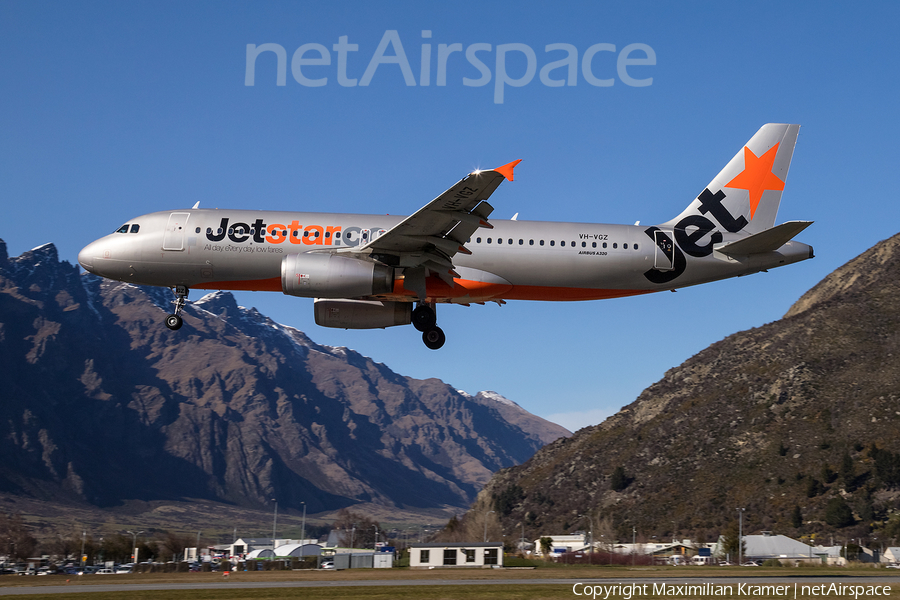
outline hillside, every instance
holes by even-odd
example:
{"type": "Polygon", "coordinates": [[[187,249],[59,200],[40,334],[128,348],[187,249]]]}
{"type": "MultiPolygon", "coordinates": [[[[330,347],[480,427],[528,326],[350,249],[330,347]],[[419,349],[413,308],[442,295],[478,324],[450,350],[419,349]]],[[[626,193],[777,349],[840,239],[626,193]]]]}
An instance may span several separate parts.
{"type": "Polygon", "coordinates": [[[518,531],[524,521],[527,536],[588,528],[586,515],[603,524],[608,536],[630,537],[635,526],[640,536],[690,535],[710,540],[736,520],[738,506],[745,508],[745,530],[775,530],[785,534],[838,533],[842,535],[867,535],[872,525],[900,506],[896,489],[900,484],[900,328],[900,235],[880,243],[832,274],[800,299],[781,320],[736,334],[704,350],[669,372],[613,417],[544,448],[523,465],[498,472],[480,495],[472,517],[494,508],[500,513],[504,529],[518,531]],[[843,503],[852,510],[853,519],[834,516],[843,503]]]}
{"type": "Polygon", "coordinates": [[[418,380],[405,377],[349,349],[318,345],[301,332],[274,322],[255,310],[239,307],[230,293],[212,293],[188,305],[184,328],[175,333],[162,326],[162,316],[171,309],[171,292],[158,288],[143,288],[79,274],[78,268],[59,261],[54,246],[46,245],[11,259],[0,240],[0,450],[0,492],[44,500],[111,506],[128,501],[203,499],[251,507],[267,506],[274,497],[283,509],[299,509],[303,501],[311,513],[365,503],[391,508],[467,507],[495,470],[523,462],[544,444],[569,433],[494,393],[464,394],[436,379],[418,380]]]}

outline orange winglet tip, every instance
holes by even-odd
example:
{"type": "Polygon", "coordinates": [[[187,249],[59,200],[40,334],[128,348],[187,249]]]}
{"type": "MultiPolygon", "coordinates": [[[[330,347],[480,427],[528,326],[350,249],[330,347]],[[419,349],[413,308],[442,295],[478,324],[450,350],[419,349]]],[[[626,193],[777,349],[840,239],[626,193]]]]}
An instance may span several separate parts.
{"type": "Polygon", "coordinates": [[[506,164],[500,167],[493,169],[494,171],[499,173],[504,176],[507,180],[512,181],[514,180],[514,168],[521,162],[521,158],[512,162],[506,164]]]}

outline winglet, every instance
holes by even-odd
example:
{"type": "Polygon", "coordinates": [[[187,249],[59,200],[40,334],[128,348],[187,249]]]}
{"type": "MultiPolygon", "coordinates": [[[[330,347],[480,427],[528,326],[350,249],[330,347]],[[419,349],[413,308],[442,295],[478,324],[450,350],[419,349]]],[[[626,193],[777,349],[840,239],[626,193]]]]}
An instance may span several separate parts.
{"type": "Polygon", "coordinates": [[[507,180],[512,181],[514,180],[513,175],[514,168],[522,161],[519,159],[514,161],[500,167],[493,169],[494,171],[499,173],[504,176],[507,180]]]}

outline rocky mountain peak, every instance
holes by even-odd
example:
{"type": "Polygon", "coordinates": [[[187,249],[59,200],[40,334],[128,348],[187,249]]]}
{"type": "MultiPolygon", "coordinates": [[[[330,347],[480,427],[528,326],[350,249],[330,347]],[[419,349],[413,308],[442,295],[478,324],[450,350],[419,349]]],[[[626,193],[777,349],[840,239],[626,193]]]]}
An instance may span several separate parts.
{"type": "Polygon", "coordinates": [[[509,406],[519,407],[519,405],[513,401],[506,398],[500,394],[496,392],[492,391],[482,391],[476,394],[476,398],[479,398],[485,401],[492,401],[509,406]]]}
{"type": "Polygon", "coordinates": [[[217,291],[205,295],[192,303],[193,306],[201,308],[218,316],[224,318],[231,316],[237,316],[240,312],[240,308],[231,292],[217,291]]]}
{"type": "Polygon", "coordinates": [[[795,316],[816,306],[824,304],[833,299],[840,299],[852,294],[859,294],[872,287],[883,289],[886,283],[892,279],[896,280],[900,275],[900,233],[875,245],[829,275],[802,296],[786,313],[786,317],[795,316]]]}
{"type": "Polygon", "coordinates": [[[497,509],[506,528],[524,525],[531,531],[568,531],[588,506],[612,528],[608,535],[631,536],[632,526],[645,535],[670,536],[673,520],[680,529],[711,540],[732,523],[735,506],[746,507],[745,530],[776,530],[792,534],[826,532],[853,524],[830,525],[826,510],[831,500],[848,503],[860,528],[847,536],[868,534],[868,526],[900,506],[900,452],[895,451],[900,440],[900,295],[899,236],[880,243],[835,271],[801,298],[784,319],[732,335],[714,344],[669,371],[629,405],[599,425],[548,445],[522,465],[498,472],[478,497],[479,510],[497,509]],[[797,511],[803,516],[800,528],[795,525],[797,511]]]}

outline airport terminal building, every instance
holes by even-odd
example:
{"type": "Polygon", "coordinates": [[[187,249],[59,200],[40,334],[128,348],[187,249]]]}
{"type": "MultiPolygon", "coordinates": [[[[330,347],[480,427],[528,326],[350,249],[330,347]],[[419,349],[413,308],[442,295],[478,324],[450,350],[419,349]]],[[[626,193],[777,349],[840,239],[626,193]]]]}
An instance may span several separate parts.
{"type": "Polygon", "coordinates": [[[442,568],[465,567],[488,568],[503,566],[503,545],[499,542],[489,542],[485,543],[418,543],[410,545],[410,568],[442,568]]]}

